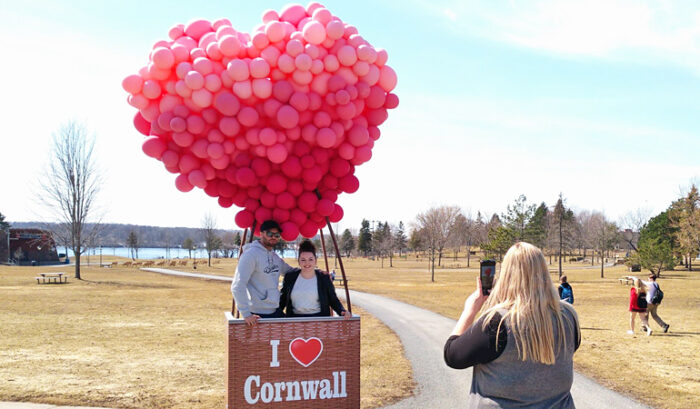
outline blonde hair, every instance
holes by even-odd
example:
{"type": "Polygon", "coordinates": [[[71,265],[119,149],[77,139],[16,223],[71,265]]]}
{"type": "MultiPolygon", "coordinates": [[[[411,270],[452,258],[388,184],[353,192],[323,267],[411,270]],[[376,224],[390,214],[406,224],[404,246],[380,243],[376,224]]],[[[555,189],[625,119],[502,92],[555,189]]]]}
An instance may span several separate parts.
{"type": "Polygon", "coordinates": [[[635,278],[634,281],[634,285],[638,294],[641,293],[646,293],[646,286],[642,280],[638,278],[635,278]]]}
{"type": "Polygon", "coordinates": [[[496,313],[501,313],[502,317],[497,332],[497,337],[506,319],[509,319],[510,327],[515,340],[519,356],[523,362],[529,360],[550,365],[556,362],[556,352],[561,348],[566,348],[567,342],[561,308],[570,308],[562,305],[549,274],[545,258],[540,249],[528,243],[520,242],[512,246],[505,255],[491,293],[483,307],[484,330],[496,313]],[[553,323],[557,327],[559,336],[555,344],[553,323]],[[505,314],[500,312],[505,309],[505,314]]]}

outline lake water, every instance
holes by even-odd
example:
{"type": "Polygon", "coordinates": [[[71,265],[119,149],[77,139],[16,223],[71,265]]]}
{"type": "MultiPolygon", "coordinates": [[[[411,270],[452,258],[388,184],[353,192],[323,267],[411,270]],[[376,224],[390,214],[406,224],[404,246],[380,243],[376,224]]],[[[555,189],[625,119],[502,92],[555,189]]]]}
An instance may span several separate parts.
{"type": "MultiPolygon", "coordinates": [[[[189,258],[189,250],[178,248],[139,248],[138,253],[138,259],[187,258],[189,258]]],[[[118,256],[127,258],[131,257],[128,247],[102,247],[102,255],[118,256]]],[[[205,249],[197,249],[192,251],[192,258],[206,258],[207,254],[205,249]]],[[[296,253],[292,250],[284,250],[283,255],[284,258],[296,258],[296,253]]],[[[90,257],[96,256],[99,257],[100,253],[100,248],[90,248],[89,253],[90,257]]],[[[72,250],[68,248],[68,256],[72,259],[74,255],[72,250]]],[[[57,248],[58,253],[62,253],[66,250],[62,247],[57,248]]],[[[88,252],[85,252],[82,257],[86,256],[88,252]]]]}

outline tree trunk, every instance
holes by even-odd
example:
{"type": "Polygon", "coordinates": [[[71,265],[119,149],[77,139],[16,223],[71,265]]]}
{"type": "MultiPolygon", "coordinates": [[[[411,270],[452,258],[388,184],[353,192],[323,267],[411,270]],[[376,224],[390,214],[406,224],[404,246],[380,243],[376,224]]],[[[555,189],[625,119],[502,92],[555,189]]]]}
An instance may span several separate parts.
{"type": "Polygon", "coordinates": [[[431,251],[431,258],[430,256],[431,262],[431,282],[434,282],[435,262],[435,251],[433,248],[431,251]]]}
{"type": "Polygon", "coordinates": [[[466,252],[467,250],[467,268],[471,267],[470,266],[471,245],[471,237],[470,239],[469,237],[466,252]]]}
{"type": "Polygon", "coordinates": [[[208,266],[211,267],[211,253],[209,253],[208,256],[208,266]]]}
{"type": "Polygon", "coordinates": [[[441,248],[438,252],[438,266],[441,266],[441,261],[443,253],[441,248]]]}
{"type": "Polygon", "coordinates": [[[80,256],[81,256],[79,251],[75,251],[78,250],[74,248],[75,266],[75,278],[79,280],[81,280],[80,267],[80,256]]]}
{"type": "Polygon", "coordinates": [[[390,266],[391,267],[393,267],[393,252],[389,254],[390,266]]]}
{"type": "Polygon", "coordinates": [[[604,278],[604,258],[602,252],[601,253],[601,278],[604,278]]]}

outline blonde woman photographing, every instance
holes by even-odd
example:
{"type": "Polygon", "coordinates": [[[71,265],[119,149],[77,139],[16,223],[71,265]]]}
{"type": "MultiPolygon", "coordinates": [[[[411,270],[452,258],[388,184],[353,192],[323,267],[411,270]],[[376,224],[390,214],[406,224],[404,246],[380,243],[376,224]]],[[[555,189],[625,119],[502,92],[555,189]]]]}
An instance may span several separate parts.
{"type": "Polygon", "coordinates": [[[481,282],[477,278],[477,290],[467,298],[462,314],[453,332],[445,344],[444,359],[448,366],[459,370],[474,366],[470,393],[467,408],[575,408],[570,391],[573,380],[573,355],[580,345],[580,331],[577,316],[572,306],[560,300],[549,274],[545,258],[541,251],[531,244],[520,242],[511,247],[506,254],[490,295],[482,295],[481,282]]]}

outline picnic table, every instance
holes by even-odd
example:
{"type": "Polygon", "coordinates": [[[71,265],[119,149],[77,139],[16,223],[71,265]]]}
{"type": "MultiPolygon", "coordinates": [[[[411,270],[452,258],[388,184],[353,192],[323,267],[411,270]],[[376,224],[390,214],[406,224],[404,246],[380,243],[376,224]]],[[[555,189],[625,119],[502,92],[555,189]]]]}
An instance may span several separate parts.
{"type": "Polygon", "coordinates": [[[39,276],[35,277],[37,284],[44,283],[56,283],[58,284],[63,283],[67,283],[67,278],[69,277],[62,272],[46,272],[44,273],[39,273],[39,276]]]}
{"type": "Polygon", "coordinates": [[[632,283],[632,279],[631,279],[627,277],[621,277],[623,278],[619,278],[618,280],[620,284],[624,284],[628,285],[632,283]]]}

